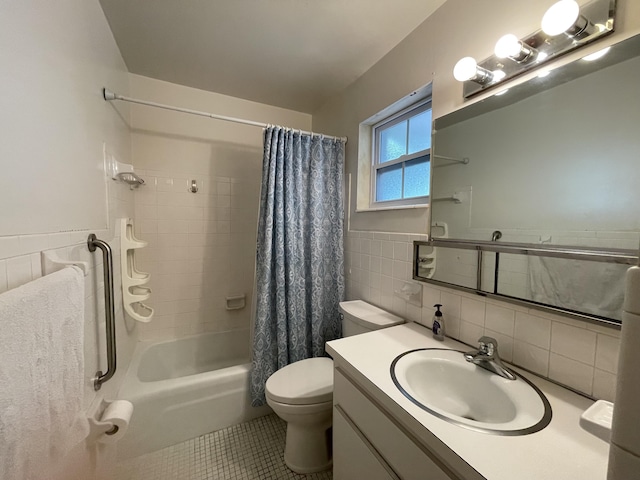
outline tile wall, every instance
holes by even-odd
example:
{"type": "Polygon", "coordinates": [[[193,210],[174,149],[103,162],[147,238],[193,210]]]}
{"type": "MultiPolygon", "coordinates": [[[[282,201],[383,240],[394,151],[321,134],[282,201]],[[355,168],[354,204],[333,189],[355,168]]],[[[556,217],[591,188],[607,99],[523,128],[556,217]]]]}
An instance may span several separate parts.
{"type": "MultiPolygon", "coordinates": [[[[262,172],[263,134],[261,128],[140,106],[132,106],[132,155],[134,167],[148,183],[135,192],[135,228],[138,238],[148,241],[150,246],[139,251],[139,269],[150,273],[151,303],[156,313],[151,322],[140,326],[141,340],[167,340],[208,331],[246,329],[248,343],[256,250],[257,220],[262,172]],[[244,295],[246,307],[238,310],[226,310],[226,297],[244,295]],[[191,180],[196,180],[198,192],[190,193],[191,180]]],[[[229,116],[285,125],[306,130],[311,130],[311,115],[130,74],[132,96],[229,116]]]]}
{"type": "Polygon", "coordinates": [[[116,310],[116,325],[119,368],[114,379],[104,385],[101,395],[115,397],[119,383],[127,368],[136,339],[135,326],[123,316],[119,254],[120,250],[119,233],[114,226],[117,218],[129,216],[133,213],[133,194],[126,185],[108,180],[110,230],[104,230],[68,232],[39,235],[10,236],[0,237],[0,293],[18,287],[42,276],[41,251],[53,250],[60,259],[87,261],[91,268],[85,279],[85,405],[87,409],[96,396],[93,386],[93,378],[97,369],[106,369],[106,357],[104,340],[105,332],[104,284],[103,280],[102,259],[100,252],[90,253],[86,245],[88,233],[95,233],[97,237],[108,242],[112,248],[114,261],[114,295],[116,310]]]}
{"type": "Polygon", "coordinates": [[[612,401],[614,397],[620,336],[619,330],[597,325],[448,288],[422,283],[422,307],[410,303],[396,293],[401,290],[405,282],[413,282],[411,272],[412,241],[425,240],[426,236],[378,232],[348,231],[345,244],[347,299],[362,299],[379,306],[407,319],[431,327],[435,303],[441,303],[448,335],[474,347],[482,334],[497,338],[501,357],[506,360],[540,375],[554,380],[593,397],[612,401]]]}
{"type": "MultiPolygon", "coordinates": [[[[42,276],[41,251],[53,250],[60,259],[88,261],[90,268],[85,280],[84,350],[84,406],[87,413],[94,400],[101,398],[116,398],[118,389],[127,370],[137,339],[137,329],[135,323],[123,315],[119,254],[120,250],[119,231],[115,228],[116,218],[129,217],[133,214],[133,194],[126,185],[107,179],[108,195],[109,229],[67,232],[39,235],[6,236],[0,238],[0,293],[18,287],[42,276]],[[90,253],[86,245],[88,233],[95,233],[97,237],[110,243],[114,257],[114,294],[116,321],[116,340],[118,356],[118,368],[114,377],[96,393],[93,387],[93,379],[97,370],[106,370],[105,321],[104,292],[102,257],[100,252],[90,253]]],[[[116,459],[114,446],[100,448],[89,442],[82,442],[76,446],[66,459],[65,478],[71,478],[71,471],[76,472],[78,478],[101,478],[107,467],[116,459]]]]}
{"type": "Polygon", "coordinates": [[[237,177],[209,176],[198,173],[189,174],[175,169],[153,170],[139,170],[147,183],[135,193],[135,228],[137,237],[149,242],[149,247],[137,251],[139,270],[151,273],[152,296],[148,303],[155,309],[154,319],[148,324],[141,325],[140,334],[142,340],[158,340],[171,339],[204,332],[249,328],[254,274],[255,252],[261,169],[257,168],[253,172],[237,177]],[[226,310],[226,296],[246,295],[246,307],[240,310],[226,310]],[[198,193],[189,192],[190,183],[195,179],[198,187],[198,193]]]}

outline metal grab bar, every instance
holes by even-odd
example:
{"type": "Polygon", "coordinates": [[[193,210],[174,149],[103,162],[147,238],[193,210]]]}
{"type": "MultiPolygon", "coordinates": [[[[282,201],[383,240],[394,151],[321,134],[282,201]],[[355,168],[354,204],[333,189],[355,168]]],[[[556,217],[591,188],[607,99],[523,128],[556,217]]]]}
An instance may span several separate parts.
{"type": "Polygon", "coordinates": [[[116,370],[116,344],[115,321],[114,295],[113,278],[113,267],[111,247],[105,242],[96,238],[95,234],[90,234],[87,243],[90,252],[94,252],[98,248],[102,251],[103,261],[104,286],[105,298],[106,332],[107,370],[104,374],[101,370],[97,371],[94,381],[94,390],[99,391],[102,384],[112,378],[116,370]]]}

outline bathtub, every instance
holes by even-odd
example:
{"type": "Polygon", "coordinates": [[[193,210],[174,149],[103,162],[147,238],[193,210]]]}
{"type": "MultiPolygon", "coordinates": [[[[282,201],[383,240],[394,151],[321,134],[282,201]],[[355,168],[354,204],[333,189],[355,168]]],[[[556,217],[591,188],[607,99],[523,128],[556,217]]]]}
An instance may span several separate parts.
{"type": "Polygon", "coordinates": [[[128,431],[118,443],[118,456],[123,459],[143,454],[270,413],[269,407],[251,408],[248,391],[250,366],[249,361],[249,335],[247,329],[219,333],[208,333],[171,341],[138,343],[117,397],[131,401],[135,407],[128,431]]]}

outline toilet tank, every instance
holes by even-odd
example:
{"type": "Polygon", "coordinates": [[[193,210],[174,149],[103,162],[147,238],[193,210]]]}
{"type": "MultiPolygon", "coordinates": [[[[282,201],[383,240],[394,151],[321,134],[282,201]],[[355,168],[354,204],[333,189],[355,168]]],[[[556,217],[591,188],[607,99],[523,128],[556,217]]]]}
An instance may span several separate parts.
{"type": "Polygon", "coordinates": [[[404,323],[404,319],[390,313],[375,306],[361,300],[339,302],[339,308],[341,314],[343,337],[346,337],[393,326],[404,323]]]}

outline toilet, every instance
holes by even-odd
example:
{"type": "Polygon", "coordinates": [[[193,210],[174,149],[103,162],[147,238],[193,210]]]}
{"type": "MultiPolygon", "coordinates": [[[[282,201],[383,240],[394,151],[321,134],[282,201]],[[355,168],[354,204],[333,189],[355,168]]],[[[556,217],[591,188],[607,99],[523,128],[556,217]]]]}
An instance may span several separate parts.
{"type": "MultiPolygon", "coordinates": [[[[266,399],[268,404],[278,416],[287,422],[287,428],[284,458],[286,465],[296,473],[307,474],[328,469],[332,466],[331,441],[333,383],[333,362],[330,358],[319,357],[302,360],[288,365],[272,374],[266,382],[266,399]]],[[[344,337],[360,334],[404,323],[403,319],[363,301],[362,300],[340,302],[339,306],[344,337]]]]}

